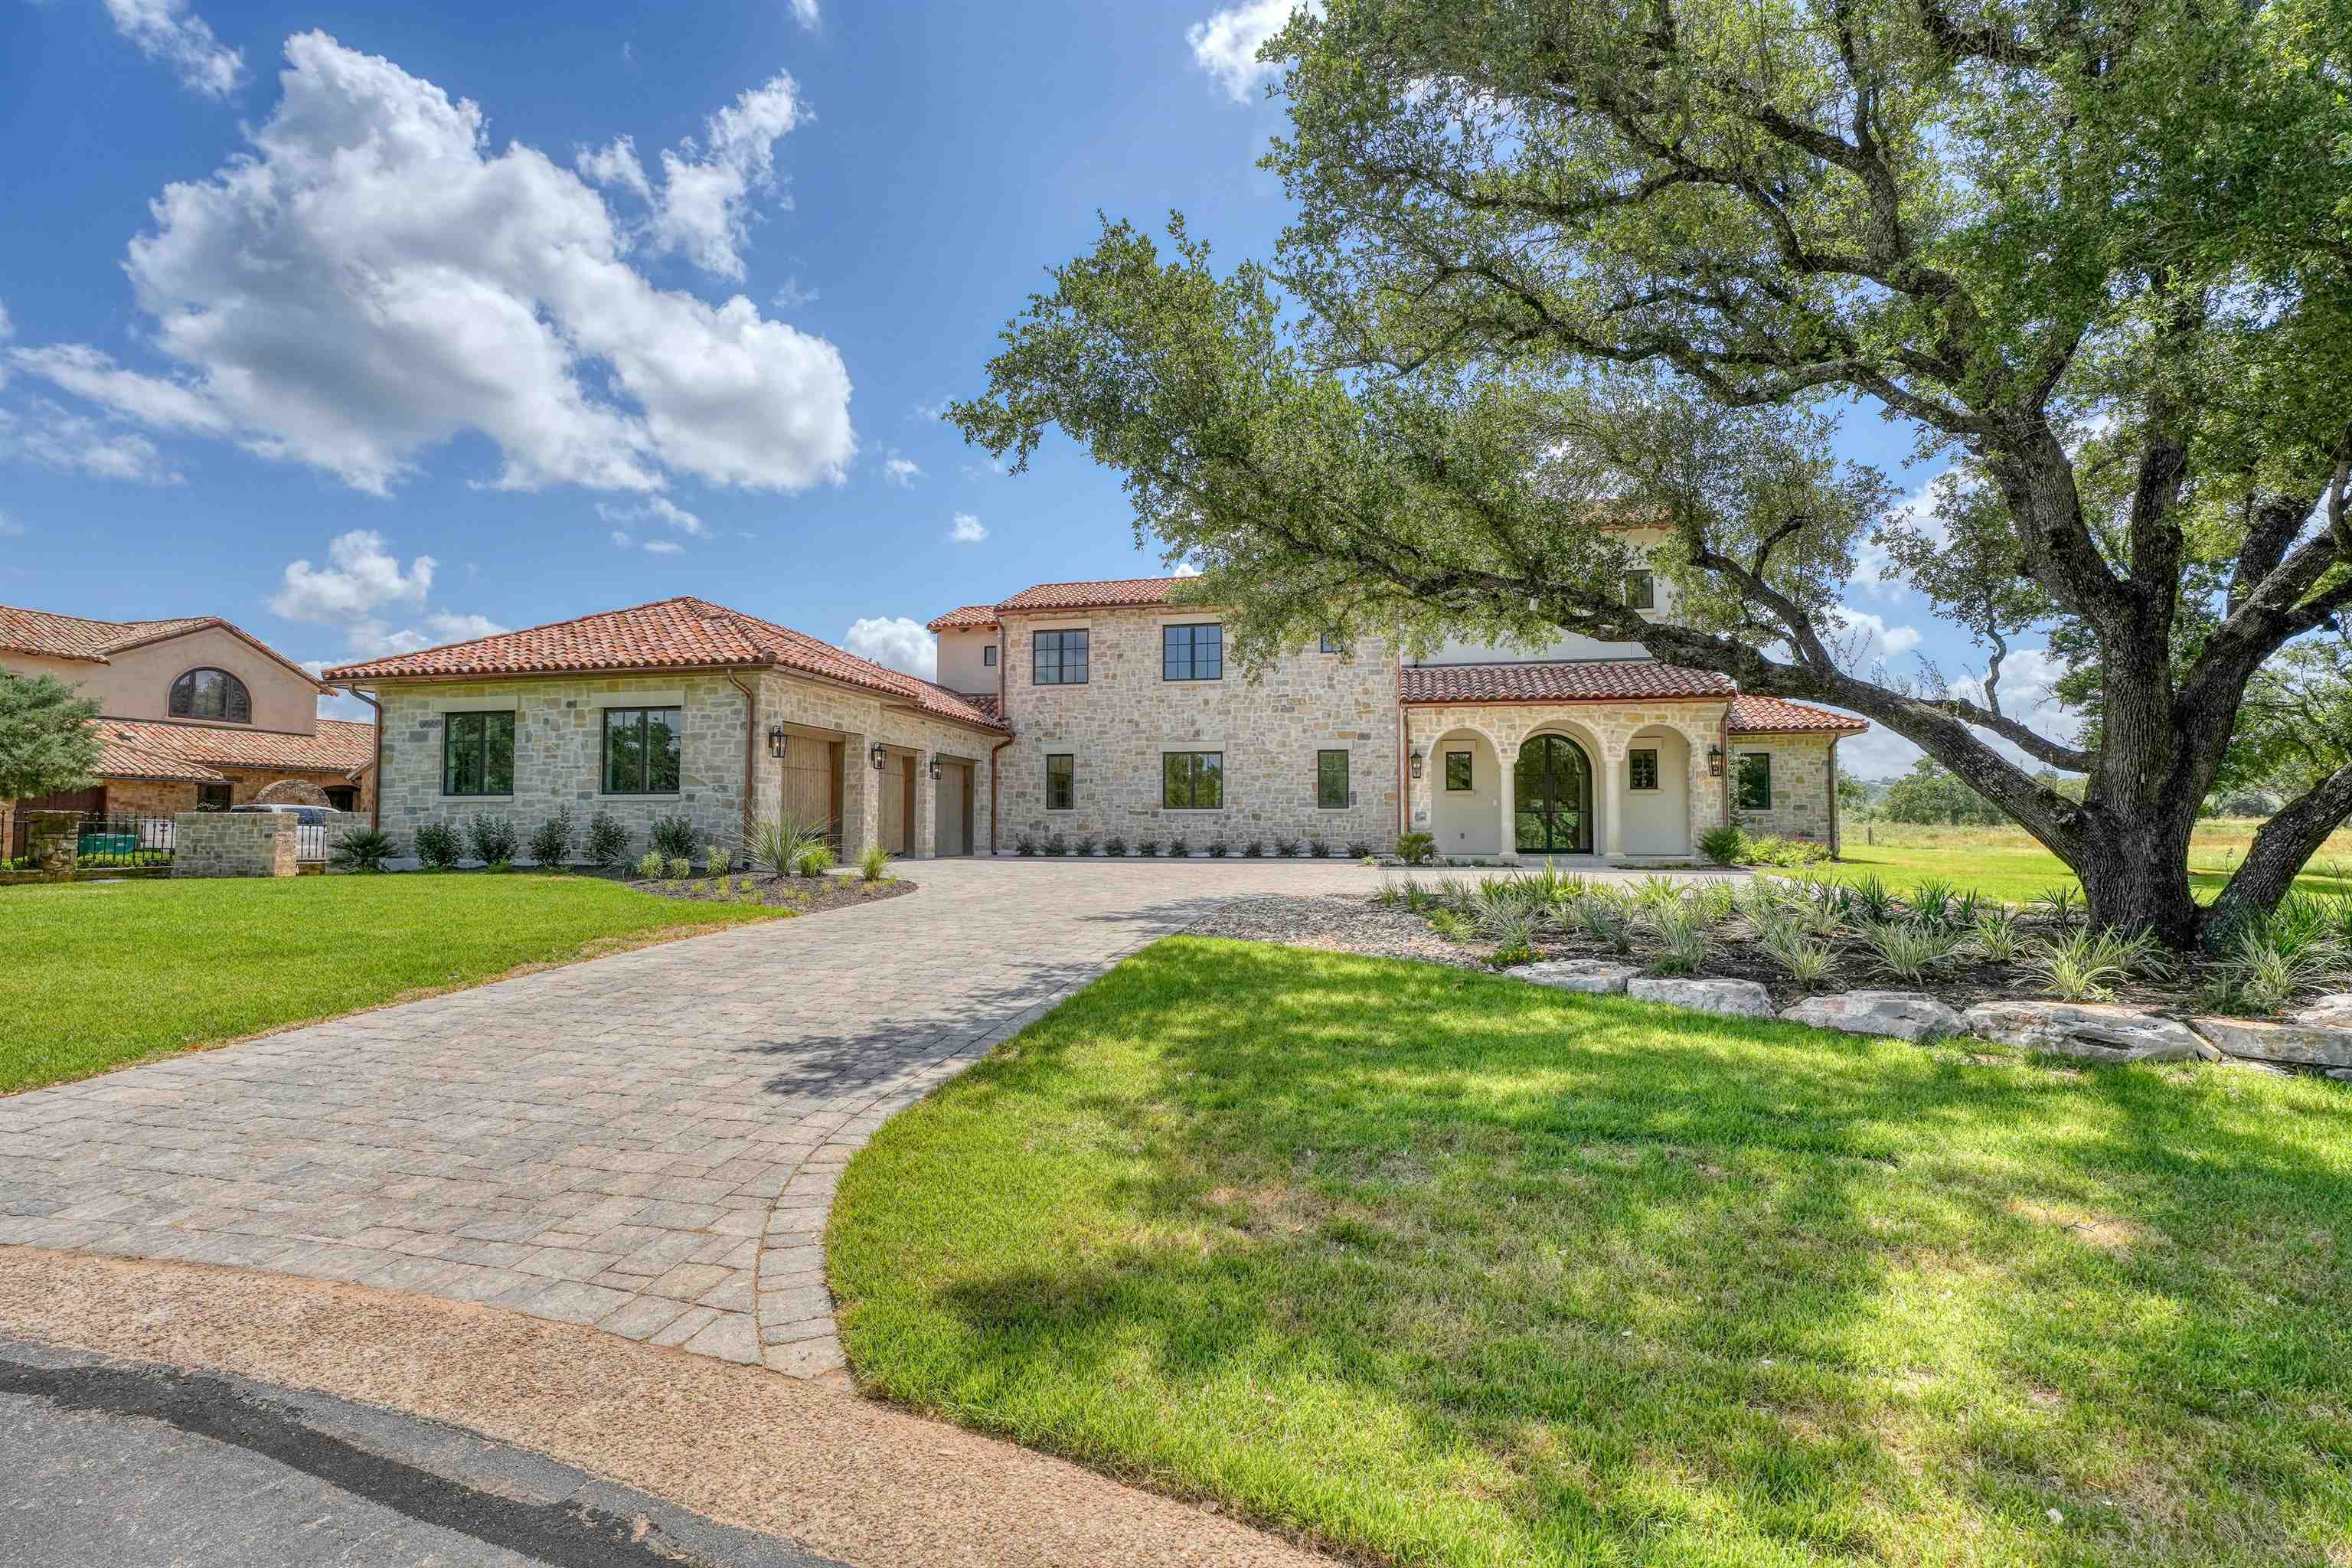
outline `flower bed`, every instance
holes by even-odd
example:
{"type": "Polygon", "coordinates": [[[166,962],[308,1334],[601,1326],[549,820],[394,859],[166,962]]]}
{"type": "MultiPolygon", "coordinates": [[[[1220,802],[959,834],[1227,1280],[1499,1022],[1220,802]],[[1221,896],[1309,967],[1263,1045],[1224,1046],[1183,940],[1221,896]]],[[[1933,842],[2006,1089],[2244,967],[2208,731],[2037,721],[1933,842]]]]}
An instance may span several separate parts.
{"type": "Polygon", "coordinates": [[[918,885],[892,876],[871,880],[848,876],[820,876],[780,879],[738,873],[730,875],[630,879],[626,885],[638,890],[673,899],[780,910],[789,914],[815,914],[885,900],[915,892],[918,885]]]}

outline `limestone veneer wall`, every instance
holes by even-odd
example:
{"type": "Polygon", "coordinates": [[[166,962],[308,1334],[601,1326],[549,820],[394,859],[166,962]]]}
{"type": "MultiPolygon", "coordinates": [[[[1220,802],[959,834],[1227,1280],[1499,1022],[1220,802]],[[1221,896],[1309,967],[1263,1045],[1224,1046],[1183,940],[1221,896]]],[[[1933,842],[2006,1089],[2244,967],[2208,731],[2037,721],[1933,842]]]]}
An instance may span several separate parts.
{"type": "Polygon", "coordinates": [[[1237,846],[1254,839],[1320,838],[1339,847],[1360,840],[1386,851],[1398,834],[1397,661],[1384,643],[1368,638],[1347,655],[1307,651],[1282,658],[1254,682],[1229,658],[1222,680],[1171,682],[1162,679],[1161,627],[1217,622],[1214,613],[1157,607],[1006,616],[1005,712],[1018,738],[1000,757],[1001,849],[1010,852],[1022,835],[1169,839],[1181,835],[1199,848],[1216,839],[1237,846]],[[1170,809],[1162,805],[1162,752],[1222,752],[1224,805],[1217,810],[1170,809]],[[1034,685],[1032,647],[1037,631],[1075,627],[1089,631],[1089,680],[1078,685],[1034,685]],[[1351,805],[1342,809],[1318,806],[1318,752],[1348,751],[1351,805]],[[1046,809],[1044,759],[1051,753],[1074,757],[1075,799],[1071,810],[1046,809]]]}
{"type": "MultiPolygon", "coordinates": [[[[1593,851],[1602,856],[1624,855],[1626,753],[1644,731],[1671,731],[1685,740],[1686,799],[1692,849],[1702,834],[1723,821],[1726,780],[1710,773],[1706,759],[1707,747],[1720,744],[1727,701],[1710,699],[1684,701],[1413,706],[1405,709],[1409,745],[1425,754],[1423,777],[1410,781],[1410,812],[1413,831],[1433,831],[1443,779],[1443,754],[1450,733],[1475,736],[1496,763],[1498,787],[1510,784],[1510,771],[1525,741],[1540,732],[1563,733],[1581,744],[1593,763],[1596,823],[1593,851]]],[[[1496,847],[1472,851],[1510,858],[1517,846],[1502,839],[1502,804],[1495,788],[1480,793],[1495,812],[1496,847]]]]}
{"type": "Polygon", "coordinates": [[[761,677],[756,723],[761,732],[754,766],[754,811],[762,819],[781,810],[782,796],[782,765],[768,759],[764,731],[779,721],[821,742],[828,737],[844,742],[843,806],[844,858],[855,858],[866,844],[885,841],[881,827],[883,774],[870,765],[870,747],[876,742],[915,758],[916,829],[906,851],[910,858],[929,858],[936,852],[937,788],[928,766],[934,756],[972,765],[972,845],[975,852],[984,852],[990,841],[990,755],[1003,733],[935,719],[894,700],[772,671],[761,677]]]}
{"type": "Polygon", "coordinates": [[[190,811],[176,817],[172,874],[174,879],[238,877],[291,877],[298,874],[298,827],[292,813],[233,814],[190,811]]]}
{"type": "Polygon", "coordinates": [[[1771,755],[1772,805],[1768,810],[1734,809],[1734,821],[1746,831],[1825,843],[1831,841],[1833,737],[1820,735],[1736,735],[1731,736],[1729,773],[1735,771],[1739,754],[1762,752],[1771,755]]]}

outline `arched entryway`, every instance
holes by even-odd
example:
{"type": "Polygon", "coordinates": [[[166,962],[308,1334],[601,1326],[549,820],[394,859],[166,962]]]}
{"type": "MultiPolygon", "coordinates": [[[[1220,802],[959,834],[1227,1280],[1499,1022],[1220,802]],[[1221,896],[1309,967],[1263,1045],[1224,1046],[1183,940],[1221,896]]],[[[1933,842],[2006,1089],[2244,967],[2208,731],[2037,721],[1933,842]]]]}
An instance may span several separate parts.
{"type": "Polygon", "coordinates": [[[1591,760],[1580,745],[1564,735],[1546,733],[1528,737],[1519,749],[1513,772],[1516,849],[1522,854],[1591,854],[1594,844],[1593,774],[1591,760]]]}

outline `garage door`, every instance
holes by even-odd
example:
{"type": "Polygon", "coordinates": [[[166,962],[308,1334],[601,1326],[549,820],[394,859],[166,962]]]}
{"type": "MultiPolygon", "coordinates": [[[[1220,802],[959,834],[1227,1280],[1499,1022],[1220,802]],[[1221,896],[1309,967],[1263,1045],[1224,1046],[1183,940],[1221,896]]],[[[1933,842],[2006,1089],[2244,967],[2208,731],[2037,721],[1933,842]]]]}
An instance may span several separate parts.
{"type": "Polygon", "coordinates": [[[911,753],[895,751],[888,752],[887,768],[878,780],[881,843],[892,855],[905,855],[912,848],[915,793],[914,758],[911,753]]]}
{"type": "Polygon", "coordinates": [[[971,854],[972,769],[969,763],[941,760],[936,805],[937,817],[935,831],[936,854],[944,857],[959,857],[971,854]]]}
{"type": "Polygon", "coordinates": [[[819,826],[826,833],[830,846],[838,853],[842,843],[841,770],[844,744],[795,735],[788,745],[786,760],[781,764],[782,811],[801,825],[819,826]]]}

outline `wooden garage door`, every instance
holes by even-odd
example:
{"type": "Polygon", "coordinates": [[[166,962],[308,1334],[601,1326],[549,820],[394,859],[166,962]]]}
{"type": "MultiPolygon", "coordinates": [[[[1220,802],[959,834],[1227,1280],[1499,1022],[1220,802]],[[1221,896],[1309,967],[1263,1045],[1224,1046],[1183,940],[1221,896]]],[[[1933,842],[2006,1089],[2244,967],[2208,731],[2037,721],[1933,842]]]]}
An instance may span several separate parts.
{"type": "Polygon", "coordinates": [[[886,771],[878,776],[880,831],[883,847],[893,855],[906,855],[912,847],[915,791],[914,759],[910,753],[893,751],[888,752],[886,771]]]}
{"type": "Polygon", "coordinates": [[[785,815],[803,824],[821,826],[827,833],[829,844],[838,852],[842,842],[842,804],[841,770],[844,744],[839,742],[827,742],[795,734],[787,749],[787,757],[782,764],[782,805],[785,815]]]}
{"type": "Polygon", "coordinates": [[[936,854],[944,857],[964,857],[971,852],[971,768],[970,763],[942,760],[937,799],[936,854]]]}

